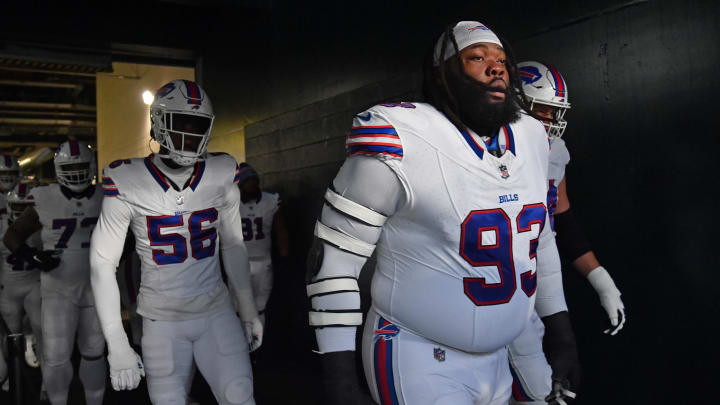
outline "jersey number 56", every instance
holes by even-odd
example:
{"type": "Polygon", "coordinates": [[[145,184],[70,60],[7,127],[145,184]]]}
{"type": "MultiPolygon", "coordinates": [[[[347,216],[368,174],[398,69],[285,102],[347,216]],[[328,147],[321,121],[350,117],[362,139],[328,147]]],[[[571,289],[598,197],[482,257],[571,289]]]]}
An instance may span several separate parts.
{"type": "MultiPolygon", "coordinates": [[[[162,228],[185,226],[183,216],[177,215],[173,216],[147,216],[147,224],[148,236],[151,246],[155,247],[164,246],[172,246],[172,253],[167,253],[162,249],[152,249],[153,260],[159,265],[163,265],[183,263],[187,259],[188,253],[187,241],[186,237],[178,233],[161,233],[162,228]]],[[[218,219],[218,213],[215,207],[203,210],[194,212],[189,216],[188,224],[190,239],[190,248],[193,259],[200,260],[214,255],[217,233],[214,227],[203,229],[203,223],[207,222],[212,223],[218,219]],[[210,240],[206,247],[205,240],[210,240]]]]}

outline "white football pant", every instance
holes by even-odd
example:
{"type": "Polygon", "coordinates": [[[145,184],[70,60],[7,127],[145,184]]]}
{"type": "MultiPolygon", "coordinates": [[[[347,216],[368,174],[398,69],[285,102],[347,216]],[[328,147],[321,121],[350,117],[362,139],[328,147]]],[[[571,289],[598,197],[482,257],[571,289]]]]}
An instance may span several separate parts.
{"type": "Polygon", "coordinates": [[[545,327],[537,313],[533,312],[532,316],[521,334],[513,343],[508,346],[508,354],[513,380],[511,404],[546,404],[545,398],[549,395],[551,388],[551,379],[552,371],[544,354],[542,344],[545,327]]]}
{"type": "Polygon", "coordinates": [[[79,376],[84,388],[87,405],[101,405],[103,400],[107,371],[106,362],[104,358],[105,342],[95,308],[91,287],[89,282],[82,287],[74,290],[79,293],[75,296],[49,289],[41,289],[42,300],[41,311],[43,350],[42,373],[49,400],[54,405],[66,405],[69,387],[73,374],[71,359],[76,337],[81,358],[79,376]]]}
{"type": "Polygon", "coordinates": [[[362,348],[363,362],[366,378],[374,400],[382,405],[506,405],[511,392],[512,378],[508,367],[507,349],[503,348],[489,353],[468,353],[435,343],[392,324],[379,315],[371,308],[367,317],[363,335],[362,348]]]}
{"type": "Polygon", "coordinates": [[[193,360],[211,388],[218,403],[222,405],[254,405],[252,372],[248,351],[248,346],[240,320],[229,306],[227,309],[216,314],[198,319],[182,321],[167,321],[143,319],[142,349],[150,399],[155,405],[176,404],[185,404],[193,371],[193,360]]]}

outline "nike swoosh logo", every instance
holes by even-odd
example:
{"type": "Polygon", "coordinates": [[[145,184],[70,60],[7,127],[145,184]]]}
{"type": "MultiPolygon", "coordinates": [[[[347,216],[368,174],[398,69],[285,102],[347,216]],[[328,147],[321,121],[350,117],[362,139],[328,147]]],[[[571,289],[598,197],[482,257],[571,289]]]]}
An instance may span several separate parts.
{"type": "Polygon", "coordinates": [[[371,114],[369,111],[365,116],[361,115],[358,114],[357,116],[360,120],[365,121],[369,121],[371,118],[371,114]]]}

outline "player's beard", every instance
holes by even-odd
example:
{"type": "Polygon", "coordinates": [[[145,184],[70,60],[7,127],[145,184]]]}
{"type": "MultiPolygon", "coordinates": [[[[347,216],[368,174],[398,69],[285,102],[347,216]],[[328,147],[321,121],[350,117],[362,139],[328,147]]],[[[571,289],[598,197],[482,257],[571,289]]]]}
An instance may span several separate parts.
{"type": "Polygon", "coordinates": [[[505,90],[505,99],[501,102],[491,102],[489,92],[498,91],[496,87],[491,84],[487,85],[472,78],[455,67],[448,70],[447,80],[448,86],[458,104],[458,116],[462,122],[479,135],[489,135],[502,126],[513,122],[520,118],[519,108],[512,97],[509,90],[505,90]]]}

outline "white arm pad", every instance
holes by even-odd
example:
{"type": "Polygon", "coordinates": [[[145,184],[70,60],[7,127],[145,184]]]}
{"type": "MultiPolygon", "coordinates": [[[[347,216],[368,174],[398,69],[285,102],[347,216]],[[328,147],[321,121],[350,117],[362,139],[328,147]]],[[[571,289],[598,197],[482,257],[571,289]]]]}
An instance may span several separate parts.
{"type": "Polygon", "coordinates": [[[383,225],[387,219],[387,217],[373,210],[346,198],[336,193],[332,189],[327,189],[325,196],[325,200],[333,207],[339,211],[370,225],[379,227],[383,225]]]}
{"type": "Polygon", "coordinates": [[[356,279],[348,277],[341,277],[339,278],[325,279],[314,282],[307,285],[307,294],[309,298],[316,296],[346,292],[359,291],[359,287],[356,279]]]}
{"type": "Polygon", "coordinates": [[[309,320],[310,326],[316,327],[335,326],[357,326],[362,325],[362,314],[360,311],[344,312],[311,311],[310,311],[309,314],[309,320]]]}
{"type": "Polygon", "coordinates": [[[539,247],[537,253],[537,290],[535,307],[539,316],[544,317],[567,310],[562,281],[561,264],[559,255],[557,249],[554,236],[550,228],[549,218],[546,218],[546,224],[540,236],[539,247]]]}
{"type": "Polygon", "coordinates": [[[315,236],[326,241],[335,246],[343,250],[365,257],[370,257],[375,249],[375,245],[363,241],[352,236],[336,230],[325,225],[322,222],[318,221],[315,228],[315,236]]]}

